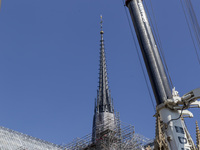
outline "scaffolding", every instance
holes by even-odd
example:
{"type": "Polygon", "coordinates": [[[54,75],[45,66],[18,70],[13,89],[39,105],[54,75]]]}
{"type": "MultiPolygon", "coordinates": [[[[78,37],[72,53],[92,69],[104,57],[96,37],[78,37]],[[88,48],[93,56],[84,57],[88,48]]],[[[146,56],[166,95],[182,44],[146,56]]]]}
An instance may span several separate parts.
{"type": "Polygon", "coordinates": [[[113,127],[113,121],[108,118],[106,118],[105,123],[101,125],[101,124],[95,127],[96,132],[96,136],[95,139],[92,139],[92,134],[87,135],[82,138],[77,138],[72,142],[68,144],[63,146],[65,150],[144,150],[145,145],[149,145],[146,143],[152,143],[152,140],[148,139],[141,135],[137,134],[135,134],[134,130],[134,126],[130,125],[127,125],[123,123],[119,120],[119,114],[118,112],[115,116],[115,124],[113,127]]]}
{"type": "Polygon", "coordinates": [[[115,116],[114,126],[112,121],[108,118],[107,117],[103,125],[99,124],[99,125],[95,127],[96,133],[97,133],[95,139],[92,139],[92,134],[87,135],[82,138],[77,138],[72,142],[66,145],[58,145],[48,142],[42,140],[37,138],[32,137],[28,135],[17,132],[4,127],[0,127],[0,150],[143,150],[148,144],[146,143],[152,143],[152,140],[148,139],[141,135],[137,134],[135,134],[134,130],[134,126],[130,125],[127,125],[123,123],[119,120],[119,115],[118,112],[115,116]]]}

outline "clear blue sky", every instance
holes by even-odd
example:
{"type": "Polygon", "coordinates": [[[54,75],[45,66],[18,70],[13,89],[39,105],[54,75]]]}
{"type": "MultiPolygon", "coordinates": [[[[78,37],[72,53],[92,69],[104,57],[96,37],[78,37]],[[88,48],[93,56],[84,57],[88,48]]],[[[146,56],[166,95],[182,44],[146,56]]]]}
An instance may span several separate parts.
{"type": "MultiPolygon", "coordinates": [[[[109,86],[111,90],[111,95],[114,100],[115,110],[120,111],[121,121],[134,125],[136,132],[144,135],[149,138],[153,138],[155,134],[155,118],[153,118],[154,112],[143,76],[138,57],[135,49],[122,2],[121,0],[13,0],[2,0],[2,8],[0,14],[0,125],[35,137],[58,144],[64,143],[68,143],[76,137],[81,137],[91,132],[94,103],[98,82],[100,32],[100,14],[103,14],[105,35],[104,36],[105,42],[109,81],[109,86]]],[[[152,0],[158,27],[164,51],[173,83],[178,91],[182,95],[195,88],[200,87],[200,66],[197,61],[194,49],[179,0],[152,0]]],[[[194,109],[194,119],[186,119],[187,125],[192,136],[195,140],[195,120],[200,121],[200,110],[194,109]]],[[[200,5],[200,1],[194,0],[195,10],[199,16],[200,5]]]]}

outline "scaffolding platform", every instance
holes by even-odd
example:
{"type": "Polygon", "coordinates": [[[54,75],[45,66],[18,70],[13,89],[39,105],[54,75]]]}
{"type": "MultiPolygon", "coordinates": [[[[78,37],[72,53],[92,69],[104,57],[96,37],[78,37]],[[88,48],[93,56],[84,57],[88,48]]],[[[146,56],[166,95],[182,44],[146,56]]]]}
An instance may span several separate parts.
{"type": "Polygon", "coordinates": [[[152,143],[153,140],[148,139],[141,135],[137,134],[135,134],[134,126],[130,125],[127,125],[123,123],[119,120],[119,114],[116,114],[115,121],[115,126],[111,125],[110,124],[111,121],[108,119],[106,119],[106,123],[99,125],[95,128],[97,135],[94,140],[93,138],[92,140],[92,134],[89,134],[81,138],[77,138],[72,141],[72,142],[68,144],[63,146],[65,150],[144,150],[145,145],[147,145],[147,143],[152,143]]]}

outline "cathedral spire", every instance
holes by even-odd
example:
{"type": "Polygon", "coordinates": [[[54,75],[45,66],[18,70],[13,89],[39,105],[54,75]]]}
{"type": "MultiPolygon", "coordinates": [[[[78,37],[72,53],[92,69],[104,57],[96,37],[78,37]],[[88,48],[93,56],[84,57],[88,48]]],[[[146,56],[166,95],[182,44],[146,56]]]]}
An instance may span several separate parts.
{"type": "Polygon", "coordinates": [[[103,25],[103,20],[101,15],[101,21],[100,23],[101,27],[100,36],[101,34],[100,47],[100,56],[99,75],[99,83],[97,93],[97,97],[95,101],[95,105],[93,121],[92,140],[93,144],[94,143],[98,141],[97,139],[101,139],[102,134],[101,133],[105,130],[109,128],[109,130],[114,130],[115,126],[115,119],[113,103],[111,99],[110,91],[108,85],[107,71],[106,64],[105,52],[103,34],[104,36],[103,25]]]}
{"type": "Polygon", "coordinates": [[[113,107],[112,105],[110,93],[108,85],[107,71],[106,64],[105,51],[103,35],[104,35],[103,26],[103,20],[101,15],[101,20],[100,25],[101,23],[101,28],[100,35],[101,33],[100,48],[100,61],[99,78],[98,94],[97,97],[97,112],[113,112],[113,107]]]}

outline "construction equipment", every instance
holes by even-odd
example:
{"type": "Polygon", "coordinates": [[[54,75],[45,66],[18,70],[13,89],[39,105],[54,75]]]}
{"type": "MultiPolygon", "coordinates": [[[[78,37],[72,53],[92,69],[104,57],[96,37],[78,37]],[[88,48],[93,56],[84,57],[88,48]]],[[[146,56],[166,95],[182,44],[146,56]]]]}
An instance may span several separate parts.
{"type": "Polygon", "coordinates": [[[135,30],[140,47],[146,67],[157,104],[157,112],[156,116],[159,118],[157,124],[162,124],[159,134],[163,133],[163,137],[166,143],[167,147],[161,144],[156,148],[158,149],[181,150],[196,150],[195,146],[189,133],[182,118],[183,117],[193,117],[192,113],[187,110],[189,108],[200,107],[200,102],[196,100],[200,98],[200,89],[196,89],[180,97],[174,87],[172,90],[170,86],[168,77],[165,70],[163,61],[160,55],[147,17],[143,4],[142,0],[126,0],[126,5],[129,9],[129,10],[135,30]]]}

